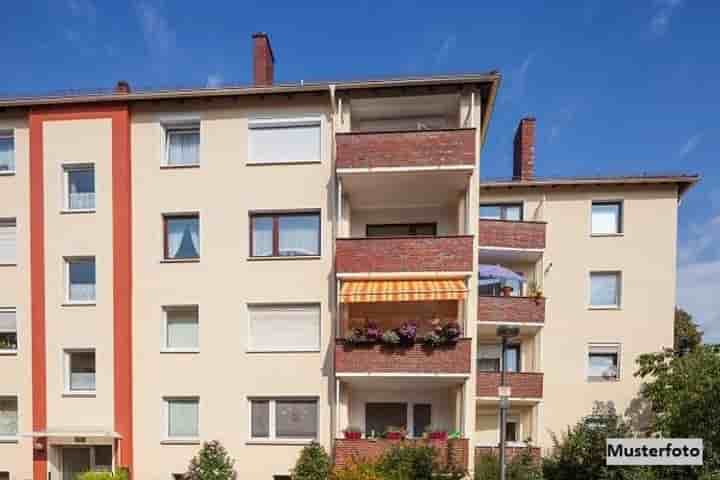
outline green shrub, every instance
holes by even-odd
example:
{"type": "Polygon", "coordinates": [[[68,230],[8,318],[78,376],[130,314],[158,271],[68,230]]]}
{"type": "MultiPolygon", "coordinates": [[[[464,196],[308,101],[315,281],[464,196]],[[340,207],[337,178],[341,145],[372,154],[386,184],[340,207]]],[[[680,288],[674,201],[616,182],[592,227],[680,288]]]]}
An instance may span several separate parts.
{"type": "Polygon", "coordinates": [[[323,447],[317,443],[314,442],[303,449],[292,473],[292,480],[326,480],[329,476],[331,469],[331,463],[330,458],[323,447]]]}
{"type": "Polygon", "coordinates": [[[438,460],[437,450],[432,447],[423,445],[399,445],[386,452],[377,463],[377,469],[382,478],[386,480],[429,480],[439,477],[451,480],[463,478],[466,472],[458,470],[451,467],[445,467],[438,460]]]}
{"type": "MultiPolygon", "coordinates": [[[[536,459],[531,454],[529,449],[527,449],[507,463],[507,480],[542,480],[543,478],[541,467],[536,459]]],[[[499,476],[499,458],[494,455],[482,455],[476,459],[474,480],[496,480],[499,476]]]]}
{"type": "Polygon", "coordinates": [[[217,441],[204,442],[200,451],[191,461],[187,472],[185,476],[186,480],[233,480],[236,476],[234,469],[234,460],[229,457],[225,448],[217,441]]]}
{"type": "Polygon", "coordinates": [[[368,461],[355,461],[348,465],[335,470],[334,471],[330,478],[333,480],[384,480],[384,477],[380,473],[376,462],[368,461]]]}
{"type": "Polygon", "coordinates": [[[124,469],[119,469],[114,473],[110,472],[98,471],[90,471],[79,474],[75,477],[78,480],[128,480],[128,472],[124,469]]]}

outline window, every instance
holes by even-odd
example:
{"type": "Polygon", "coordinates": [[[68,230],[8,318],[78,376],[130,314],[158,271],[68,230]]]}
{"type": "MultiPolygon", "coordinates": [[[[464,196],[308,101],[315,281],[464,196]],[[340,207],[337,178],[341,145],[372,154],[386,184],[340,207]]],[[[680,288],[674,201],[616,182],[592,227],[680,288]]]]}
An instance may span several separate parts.
{"type": "Polygon", "coordinates": [[[91,257],[85,257],[81,258],[66,258],[67,280],[67,299],[69,303],[93,303],[96,299],[96,274],[95,259],[91,257]]]}
{"type": "Polygon", "coordinates": [[[414,223],[412,224],[392,224],[370,225],[366,225],[366,237],[409,236],[435,236],[437,233],[437,223],[414,223]]]}
{"type": "Polygon", "coordinates": [[[320,304],[308,304],[306,305],[249,305],[249,351],[320,351],[320,304]]]}
{"type": "Polygon", "coordinates": [[[249,124],[249,162],[259,164],[321,162],[321,123],[320,118],[307,118],[279,120],[275,119],[259,119],[251,120],[249,124]]]}
{"type": "Polygon", "coordinates": [[[251,438],[261,440],[294,440],[309,441],[317,438],[318,426],[317,399],[250,399],[251,429],[251,438]]]}
{"type": "Polygon", "coordinates": [[[512,420],[508,419],[506,422],[506,442],[520,442],[520,425],[516,420],[512,420]]]}
{"type": "Polygon", "coordinates": [[[10,309],[0,308],[0,353],[13,353],[17,351],[17,326],[16,309],[10,309]]]}
{"type": "Polygon", "coordinates": [[[412,435],[416,437],[421,437],[428,429],[432,423],[432,409],[430,404],[413,404],[413,430],[412,435]]]}
{"type": "Polygon", "coordinates": [[[66,378],[66,392],[71,393],[84,393],[96,391],[96,374],[95,351],[91,350],[85,351],[67,351],[66,354],[67,373],[66,378]]]}
{"type": "Polygon", "coordinates": [[[199,397],[185,397],[183,398],[166,398],[165,401],[167,426],[166,437],[171,440],[196,439],[199,435],[199,397]]]}
{"type": "Polygon", "coordinates": [[[485,205],[480,205],[480,218],[483,219],[502,220],[519,221],[523,220],[523,204],[487,204],[485,205]]]}
{"type": "Polygon", "coordinates": [[[251,214],[251,257],[281,257],[320,256],[320,213],[286,213],[284,214],[251,214]]]}
{"type": "Polygon", "coordinates": [[[611,202],[592,202],[591,225],[591,233],[594,235],[609,235],[622,233],[622,202],[615,201],[611,202]]]}
{"type": "Polygon", "coordinates": [[[0,480],[10,480],[10,476],[9,472],[5,471],[0,471],[0,480]]]}
{"type": "Polygon", "coordinates": [[[0,264],[13,265],[17,263],[16,254],[16,239],[17,231],[15,218],[11,219],[0,219],[0,264]]]}
{"type": "Polygon", "coordinates": [[[0,131],[0,174],[5,173],[11,173],[15,172],[14,145],[14,137],[12,131],[0,131]]]}
{"type": "Polygon", "coordinates": [[[164,248],[164,258],[168,260],[174,260],[197,259],[200,257],[199,233],[199,216],[196,214],[183,214],[181,215],[164,215],[164,222],[165,237],[164,248]]]}
{"type": "Polygon", "coordinates": [[[165,166],[188,166],[199,165],[200,127],[199,123],[195,122],[194,123],[170,125],[165,126],[165,139],[166,143],[165,166]]]}
{"type": "Polygon", "coordinates": [[[15,396],[0,396],[0,439],[5,438],[13,438],[17,436],[18,432],[18,398],[15,396]]]}
{"type": "Polygon", "coordinates": [[[64,168],[66,191],[65,209],[71,211],[91,211],[95,209],[95,182],[94,167],[91,165],[83,165],[81,166],[67,166],[64,168]]]}
{"type": "Polygon", "coordinates": [[[164,335],[163,350],[170,352],[195,352],[199,351],[199,311],[197,306],[173,306],[164,308],[164,335]]]}
{"type": "Polygon", "coordinates": [[[407,428],[407,403],[366,403],[365,408],[365,415],[366,419],[365,428],[365,434],[369,437],[377,437],[381,436],[387,431],[388,427],[396,427],[407,428]]]}
{"type": "MultiPolygon", "coordinates": [[[[491,345],[485,344],[478,346],[477,361],[478,370],[484,372],[499,372],[502,367],[501,359],[502,355],[502,345],[491,345]]],[[[507,345],[505,354],[506,372],[521,372],[521,349],[519,344],[507,345]]]]}
{"type": "Polygon", "coordinates": [[[601,308],[617,308],[620,306],[621,272],[590,272],[590,278],[591,282],[590,289],[590,306],[601,308]]]}
{"type": "Polygon", "coordinates": [[[619,362],[620,352],[620,344],[590,344],[588,348],[588,379],[591,381],[610,381],[619,380],[620,376],[619,362]]]}

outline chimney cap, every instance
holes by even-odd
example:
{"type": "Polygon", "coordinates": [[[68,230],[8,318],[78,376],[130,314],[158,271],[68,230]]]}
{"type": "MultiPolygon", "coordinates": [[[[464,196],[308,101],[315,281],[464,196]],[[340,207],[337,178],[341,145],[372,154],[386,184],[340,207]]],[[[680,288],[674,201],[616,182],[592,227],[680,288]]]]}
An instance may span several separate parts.
{"type": "Polygon", "coordinates": [[[115,93],[130,93],[131,90],[129,82],[125,80],[119,80],[116,84],[115,89],[115,93]]]}
{"type": "Polygon", "coordinates": [[[252,39],[259,38],[264,38],[267,43],[267,45],[273,64],[275,61],[275,59],[269,36],[266,32],[256,32],[252,34],[252,39]]]}

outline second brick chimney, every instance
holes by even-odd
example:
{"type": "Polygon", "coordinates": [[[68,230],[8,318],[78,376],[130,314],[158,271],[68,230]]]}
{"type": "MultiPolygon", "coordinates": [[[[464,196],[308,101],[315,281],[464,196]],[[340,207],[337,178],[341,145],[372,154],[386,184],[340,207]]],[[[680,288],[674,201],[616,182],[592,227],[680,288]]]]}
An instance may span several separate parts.
{"type": "Polygon", "coordinates": [[[274,70],[274,57],[270,43],[269,36],[265,33],[260,32],[252,34],[253,42],[253,64],[254,86],[269,86],[273,84],[274,70]]]}
{"type": "Polygon", "coordinates": [[[522,119],[519,124],[515,135],[514,142],[513,175],[513,180],[531,180],[534,176],[535,146],[535,130],[536,122],[534,118],[527,117],[522,119]]]}

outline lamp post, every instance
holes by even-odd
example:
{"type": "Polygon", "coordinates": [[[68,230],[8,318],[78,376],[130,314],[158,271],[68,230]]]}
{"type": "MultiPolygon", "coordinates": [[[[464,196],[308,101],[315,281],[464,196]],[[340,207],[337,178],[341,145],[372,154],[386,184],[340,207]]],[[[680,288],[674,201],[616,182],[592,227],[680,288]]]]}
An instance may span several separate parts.
{"type": "Polygon", "coordinates": [[[502,340],[501,365],[501,370],[500,385],[498,389],[498,394],[500,398],[500,433],[499,452],[500,474],[500,480],[506,480],[506,457],[505,453],[507,414],[509,407],[509,398],[511,395],[511,388],[507,385],[506,370],[507,366],[505,361],[508,342],[510,339],[519,335],[519,330],[517,327],[503,326],[498,327],[496,333],[502,340]]]}

